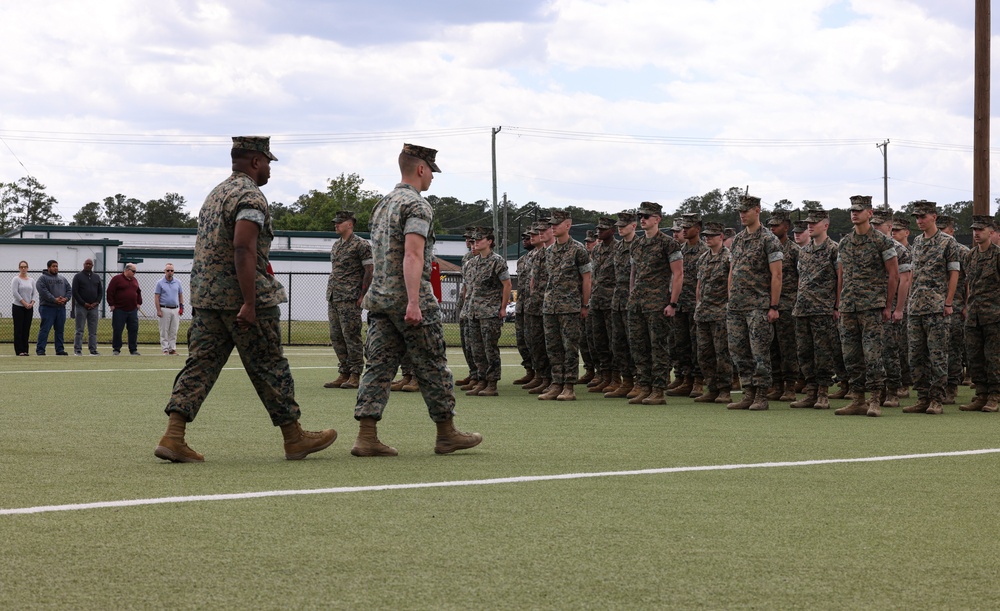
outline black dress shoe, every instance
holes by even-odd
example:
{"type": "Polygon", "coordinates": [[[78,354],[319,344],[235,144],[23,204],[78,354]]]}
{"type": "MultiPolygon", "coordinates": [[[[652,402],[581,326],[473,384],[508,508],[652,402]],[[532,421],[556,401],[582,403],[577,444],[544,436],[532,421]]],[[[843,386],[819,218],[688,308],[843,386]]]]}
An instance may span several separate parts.
{"type": "Polygon", "coordinates": [[[55,353],[59,356],[68,356],[68,353],[64,351],[60,352],[55,353]]]}

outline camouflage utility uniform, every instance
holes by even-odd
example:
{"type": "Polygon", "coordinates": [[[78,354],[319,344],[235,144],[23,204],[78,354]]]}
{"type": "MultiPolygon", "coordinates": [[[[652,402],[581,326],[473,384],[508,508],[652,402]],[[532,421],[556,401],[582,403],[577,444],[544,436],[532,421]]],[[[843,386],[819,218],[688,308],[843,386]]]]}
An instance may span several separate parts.
{"type": "Polygon", "coordinates": [[[812,242],[800,249],[798,268],[799,282],[795,305],[792,311],[795,323],[796,340],[799,364],[809,390],[832,386],[835,367],[835,355],[833,349],[840,341],[834,316],[837,300],[837,279],[836,268],[839,252],[837,244],[829,237],[821,243],[812,242]]]}
{"type": "Polygon", "coordinates": [[[990,396],[992,400],[1000,399],[1000,328],[1000,247],[992,243],[984,253],[977,246],[971,249],[965,260],[969,291],[965,328],[969,354],[970,372],[978,396],[990,396]]]}
{"type": "Polygon", "coordinates": [[[354,414],[356,419],[369,418],[380,420],[388,400],[391,381],[405,353],[410,356],[416,378],[431,419],[438,423],[449,420],[455,415],[454,380],[448,367],[439,306],[434,296],[430,282],[434,243],[432,208],[415,187],[399,182],[394,190],[382,198],[373,210],[370,221],[372,250],[375,263],[372,283],[362,303],[369,312],[369,326],[365,346],[367,364],[359,390],[354,414]],[[419,305],[423,320],[417,327],[403,322],[407,306],[407,295],[403,272],[405,236],[411,233],[424,237],[424,261],[419,290],[419,305]]]}
{"type": "Polygon", "coordinates": [[[698,260],[697,269],[697,285],[700,292],[697,296],[697,305],[694,316],[697,326],[698,340],[698,359],[705,384],[710,392],[717,393],[731,390],[732,378],[732,367],[728,344],[728,335],[726,327],[726,317],[728,298],[728,280],[730,271],[731,255],[729,248],[724,247],[716,256],[709,249],[702,253],[698,260]]]}
{"type": "Polygon", "coordinates": [[[670,302],[672,283],[671,262],[684,260],[680,243],[662,231],[658,231],[651,239],[642,232],[636,235],[631,248],[631,262],[634,269],[634,282],[629,301],[629,342],[637,373],[637,385],[642,387],[664,389],[668,382],[670,366],[669,341],[670,320],[663,312],[670,302]]]}
{"type": "Polygon", "coordinates": [[[461,267],[462,284],[463,288],[457,304],[458,312],[460,339],[464,357],[470,373],[469,379],[475,381],[479,380],[476,376],[477,370],[469,336],[469,303],[470,279],[474,272],[474,267],[479,258],[474,251],[469,250],[462,258],[461,267]]]}
{"type": "Polygon", "coordinates": [[[684,271],[682,289],[678,301],[678,311],[673,320],[675,353],[672,358],[678,365],[674,372],[677,377],[702,378],[704,373],[700,366],[699,357],[697,325],[695,321],[696,300],[696,287],[698,279],[698,263],[700,258],[709,248],[700,240],[694,245],[685,242],[682,246],[683,266],[684,271]]]}
{"type": "Polygon", "coordinates": [[[482,381],[498,381],[501,377],[501,362],[498,344],[503,321],[500,314],[504,281],[510,278],[506,262],[498,253],[492,252],[486,257],[478,256],[469,279],[471,290],[466,296],[466,306],[468,310],[468,329],[466,338],[470,345],[477,373],[469,377],[482,381]]]}
{"type": "Polygon", "coordinates": [[[332,270],[328,280],[326,296],[328,303],[328,316],[331,341],[338,357],[340,374],[361,374],[363,367],[363,346],[361,337],[362,325],[360,301],[365,267],[373,264],[371,248],[368,242],[354,234],[347,240],[338,240],[331,249],[331,260],[332,270]]]}
{"type": "Polygon", "coordinates": [[[551,381],[552,375],[551,363],[546,349],[543,313],[543,305],[548,283],[548,274],[545,264],[546,247],[540,246],[531,252],[531,260],[529,264],[529,281],[531,285],[529,301],[525,304],[526,322],[525,333],[527,342],[531,352],[533,368],[537,376],[541,379],[546,379],[551,381]]]}
{"type": "Polygon", "coordinates": [[[616,282],[613,256],[616,245],[613,239],[610,246],[598,241],[591,253],[593,270],[592,275],[592,287],[588,317],[592,340],[592,352],[595,362],[597,374],[610,377],[612,369],[618,372],[618,366],[612,366],[612,345],[611,340],[613,333],[612,305],[616,282]]]}
{"type": "Polygon", "coordinates": [[[613,256],[615,279],[615,287],[612,299],[612,343],[613,365],[626,378],[633,379],[635,375],[635,366],[630,347],[628,318],[631,275],[631,245],[635,243],[635,238],[629,241],[620,240],[615,243],[613,249],[613,256]]]}
{"type": "Polygon", "coordinates": [[[793,311],[797,296],[799,279],[798,268],[800,248],[789,236],[782,245],[782,283],[779,301],[779,320],[774,325],[774,338],[771,345],[771,355],[773,386],[780,389],[784,385],[794,384],[800,374],[800,368],[798,363],[797,348],[793,311]]]}
{"type": "MultiPolygon", "coordinates": [[[[903,358],[908,348],[905,338],[905,321],[896,322],[891,320],[883,323],[883,359],[886,377],[886,388],[892,391],[897,390],[905,385],[904,367],[908,368],[908,359],[903,358]]],[[[893,239],[893,245],[896,251],[900,281],[912,274],[912,259],[909,249],[897,240],[893,239]]],[[[898,305],[898,296],[894,296],[892,307],[893,312],[898,305]]]]}
{"type": "MultiPolygon", "coordinates": [[[[950,318],[949,338],[947,386],[953,390],[962,384],[963,379],[966,343],[965,338],[965,326],[966,290],[967,276],[964,267],[959,272],[959,276],[953,303],[953,312],[950,318]]],[[[965,261],[970,253],[970,248],[956,241],[956,246],[959,253],[960,262],[965,261]]]]}
{"type": "Polygon", "coordinates": [[[727,316],[727,327],[729,335],[729,348],[743,386],[766,390],[771,386],[772,379],[770,349],[774,330],[768,319],[771,295],[771,275],[770,264],[784,259],[780,241],[766,228],[762,226],[755,232],[751,233],[745,229],[736,235],[732,243],[731,280],[727,316]]]}
{"type": "Polygon", "coordinates": [[[521,366],[526,369],[534,369],[531,360],[531,353],[525,335],[525,312],[524,305],[530,295],[530,280],[528,270],[532,249],[520,256],[516,264],[517,286],[517,292],[515,304],[515,334],[517,349],[521,359],[521,366]]]}
{"type": "Polygon", "coordinates": [[[584,274],[591,274],[592,266],[587,249],[577,240],[569,239],[563,244],[555,243],[544,249],[545,265],[548,275],[548,280],[543,303],[543,317],[545,345],[550,361],[553,383],[566,385],[575,383],[579,367],[579,350],[581,338],[582,281],[584,274]]]}

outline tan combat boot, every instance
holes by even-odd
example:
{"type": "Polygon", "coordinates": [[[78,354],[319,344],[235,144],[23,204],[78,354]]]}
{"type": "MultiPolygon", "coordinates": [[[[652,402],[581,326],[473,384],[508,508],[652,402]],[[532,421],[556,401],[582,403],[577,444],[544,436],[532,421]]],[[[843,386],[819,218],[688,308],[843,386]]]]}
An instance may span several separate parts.
{"type": "Polygon", "coordinates": [[[454,382],[454,386],[459,388],[464,385],[469,383],[470,379],[470,376],[466,376],[465,378],[459,380],[455,380],[454,382]]]}
{"type": "Polygon", "coordinates": [[[694,398],[694,402],[701,403],[714,403],[719,396],[719,392],[716,390],[712,390],[710,384],[699,397],[694,398]]]}
{"type": "Polygon", "coordinates": [[[704,383],[704,379],[699,376],[695,376],[693,382],[692,389],[688,396],[690,398],[695,398],[699,397],[703,395],[705,391],[704,383]]]}
{"type": "MultiPolygon", "coordinates": [[[[643,386],[637,382],[633,384],[633,388],[627,393],[626,398],[631,399],[635,398],[641,391],[643,386]]],[[[648,386],[647,389],[648,391],[648,386]]]]}
{"type": "Polygon", "coordinates": [[[784,391],[778,400],[781,401],[791,402],[796,400],[796,391],[794,390],[795,384],[792,382],[786,382],[784,386],[784,391]]]}
{"type": "Polygon", "coordinates": [[[961,405],[959,407],[960,411],[982,411],[984,406],[987,404],[987,394],[976,394],[970,403],[961,405]]]}
{"type": "Polygon", "coordinates": [[[617,371],[612,371],[608,384],[603,388],[603,393],[610,393],[615,391],[622,383],[622,379],[620,373],[617,371]]]}
{"type": "Polygon", "coordinates": [[[950,384],[946,386],[945,393],[942,403],[946,405],[955,405],[957,397],[958,389],[957,385],[950,384]]]}
{"type": "Polygon", "coordinates": [[[943,406],[941,402],[935,399],[931,399],[927,408],[925,412],[927,414],[932,414],[939,415],[943,413],[943,406]]]}
{"type": "Polygon", "coordinates": [[[650,394],[643,398],[642,403],[644,405],[662,405],[666,403],[664,396],[664,390],[661,388],[652,387],[650,394]]]}
{"type": "Polygon", "coordinates": [[[627,402],[634,405],[642,404],[644,399],[645,399],[650,395],[652,391],[651,387],[647,386],[637,386],[638,392],[627,402]]]}
{"type": "Polygon", "coordinates": [[[809,385],[804,388],[806,395],[803,399],[789,403],[791,408],[813,408],[816,404],[818,390],[816,386],[809,385]]]}
{"type": "MultiPolygon", "coordinates": [[[[593,387],[599,384],[603,381],[605,374],[602,372],[598,372],[594,374],[590,380],[586,382],[586,386],[588,389],[593,387]]],[[[583,383],[582,381],[578,381],[575,383],[583,383]]]]}
{"type": "Polygon", "coordinates": [[[349,374],[342,372],[339,375],[339,377],[332,381],[324,384],[324,388],[340,388],[343,383],[349,380],[349,374]]]}
{"type": "Polygon", "coordinates": [[[349,379],[340,386],[341,389],[355,389],[359,388],[360,384],[359,374],[354,373],[350,375],[349,379]]]}
{"type": "Polygon", "coordinates": [[[714,403],[719,404],[725,404],[727,405],[732,402],[731,393],[730,389],[720,389],[717,397],[714,401],[714,403]]]}
{"type": "Polygon", "coordinates": [[[738,391],[742,389],[741,383],[738,374],[734,374],[731,383],[731,391],[738,391]]]}
{"type": "Polygon", "coordinates": [[[589,390],[589,392],[595,392],[603,394],[611,386],[615,376],[610,373],[605,373],[602,378],[599,384],[596,385],[589,390]]]}
{"type": "Polygon", "coordinates": [[[784,388],[780,385],[772,385],[764,395],[767,401],[774,400],[778,400],[781,396],[784,388]]]}
{"type": "Polygon", "coordinates": [[[918,400],[916,404],[902,408],[902,413],[925,413],[930,406],[930,400],[926,397],[918,397],[918,400]]]}
{"type": "Polygon", "coordinates": [[[488,384],[486,380],[482,380],[477,382],[475,386],[471,387],[466,393],[466,396],[479,396],[480,391],[485,390],[488,384]]]}
{"type": "Polygon", "coordinates": [[[797,394],[803,392],[806,386],[806,381],[803,379],[798,379],[794,384],[794,392],[797,394]]]}
{"type": "Polygon", "coordinates": [[[829,393],[828,395],[830,399],[843,399],[849,395],[850,391],[849,383],[846,381],[841,381],[838,383],[840,390],[834,393],[829,393]]]}
{"type": "Polygon", "coordinates": [[[547,387],[543,393],[539,394],[538,400],[554,400],[562,393],[563,385],[556,383],[552,383],[547,387]]]}
{"type": "Polygon", "coordinates": [[[403,386],[404,386],[408,383],[411,376],[405,375],[398,380],[394,381],[390,386],[390,390],[395,392],[397,391],[401,391],[403,386]]]}
{"type": "Polygon", "coordinates": [[[668,383],[666,387],[665,386],[666,390],[672,390],[678,386],[683,384],[685,378],[682,376],[676,376],[671,382],[668,378],[668,383]]]}
{"type": "Polygon", "coordinates": [[[373,417],[359,419],[359,431],[358,436],[350,453],[355,456],[360,457],[389,456],[398,456],[398,451],[394,448],[384,444],[377,438],[377,422],[373,417]]]}
{"type": "Polygon", "coordinates": [[[616,388],[615,390],[604,394],[604,398],[625,398],[634,389],[634,380],[630,377],[623,377],[620,384],[616,388]]]}
{"type": "MultiPolygon", "coordinates": [[[[530,392],[532,390],[542,383],[544,379],[538,372],[536,372],[534,378],[530,381],[522,385],[522,389],[530,392]]],[[[547,382],[545,385],[547,386],[547,382]]]]}
{"type": "Polygon", "coordinates": [[[677,378],[682,381],[681,383],[671,389],[667,389],[665,393],[668,396],[681,396],[685,397],[689,395],[693,388],[693,376],[686,376],[677,378]]]}
{"type": "Polygon", "coordinates": [[[905,386],[898,389],[897,394],[898,398],[902,399],[906,398],[910,398],[910,391],[909,387],[905,386]]]}
{"type": "Polygon", "coordinates": [[[996,393],[989,393],[987,397],[987,401],[981,410],[984,412],[997,412],[1000,408],[1000,394],[996,393]]]}
{"type": "Polygon", "coordinates": [[[881,404],[882,407],[899,407],[898,388],[888,388],[885,393],[885,395],[881,404]]]}
{"type": "Polygon", "coordinates": [[[419,391],[419,384],[416,375],[410,377],[406,384],[403,385],[401,389],[404,392],[414,392],[419,391]]]}
{"type": "Polygon", "coordinates": [[[758,391],[754,386],[748,385],[743,390],[743,397],[740,401],[727,404],[727,409],[736,410],[741,410],[748,409],[754,402],[756,392],[763,392],[763,389],[758,391]]]}
{"type": "Polygon", "coordinates": [[[868,407],[864,391],[854,391],[851,396],[852,401],[847,405],[834,411],[835,415],[867,415],[868,407]]]}
{"type": "Polygon", "coordinates": [[[284,441],[285,456],[287,460],[302,460],[309,454],[323,450],[330,446],[337,439],[337,432],[333,429],[328,429],[317,432],[303,430],[297,420],[280,426],[284,441]]]}
{"type": "Polygon", "coordinates": [[[576,397],[574,388],[574,384],[564,384],[560,393],[557,395],[556,400],[561,401],[575,401],[576,397]]]}
{"type": "Polygon", "coordinates": [[[871,394],[873,395],[868,399],[867,406],[866,415],[870,417],[877,417],[881,416],[881,405],[883,396],[882,392],[877,391],[871,394]]]}
{"type": "Polygon", "coordinates": [[[830,409],[830,406],[828,394],[828,387],[824,386],[818,386],[816,392],[816,399],[813,408],[816,409],[830,409]]]}
{"type": "Polygon", "coordinates": [[[535,373],[532,368],[525,368],[525,374],[521,377],[514,380],[511,384],[518,385],[524,385],[530,382],[534,379],[535,373]]]}
{"type": "Polygon", "coordinates": [[[447,454],[460,450],[472,448],[480,444],[483,439],[482,435],[478,433],[466,433],[456,430],[453,424],[453,418],[447,420],[442,422],[436,422],[437,430],[436,444],[434,450],[435,454],[447,454]]]}
{"type": "Polygon", "coordinates": [[[755,393],[753,402],[748,409],[754,411],[761,411],[769,409],[769,400],[767,399],[767,395],[755,387],[756,392],[755,393]]]}
{"type": "Polygon", "coordinates": [[[184,439],[186,424],[186,418],[179,412],[170,412],[167,430],[154,451],[154,455],[158,458],[174,462],[204,462],[204,456],[195,451],[186,444],[184,439]]]}
{"type": "Polygon", "coordinates": [[[550,378],[538,378],[538,384],[532,383],[532,384],[529,390],[529,394],[541,395],[548,391],[552,384],[550,378]]]}
{"type": "Polygon", "coordinates": [[[470,379],[467,383],[460,386],[458,390],[467,391],[472,389],[478,385],[480,381],[477,379],[470,379]]]}
{"type": "Polygon", "coordinates": [[[584,375],[577,378],[574,382],[574,384],[589,384],[595,377],[595,373],[593,368],[587,368],[584,375]]]}
{"type": "Polygon", "coordinates": [[[492,380],[487,382],[485,388],[484,388],[478,392],[478,396],[482,396],[486,397],[491,396],[498,396],[497,380],[492,380]]]}

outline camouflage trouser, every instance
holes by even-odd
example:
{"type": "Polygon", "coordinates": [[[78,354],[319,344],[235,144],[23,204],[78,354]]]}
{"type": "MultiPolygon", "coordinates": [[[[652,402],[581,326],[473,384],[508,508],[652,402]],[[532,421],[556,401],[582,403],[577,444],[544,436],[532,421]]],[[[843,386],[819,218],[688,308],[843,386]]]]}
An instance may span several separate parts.
{"type": "Polygon", "coordinates": [[[562,314],[543,314],[545,344],[551,365],[551,379],[554,384],[572,384],[577,378],[579,371],[579,350],[581,339],[582,321],[578,312],[562,314]]]}
{"type": "Polygon", "coordinates": [[[636,369],[636,381],[638,385],[662,389],[666,387],[669,377],[671,359],[669,349],[669,334],[672,320],[665,316],[661,310],[645,312],[631,308],[628,313],[629,331],[629,342],[636,369]]]}
{"type": "Polygon", "coordinates": [[[363,369],[363,346],[361,337],[362,325],[362,312],[356,301],[345,301],[343,302],[329,302],[328,313],[330,336],[331,342],[338,357],[339,363],[338,371],[342,374],[356,374],[360,375],[363,369]]]}
{"type": "Polygon", "coordinates": [[[417,380],[431,419],[437,422],[445,421],[453,417],[455,412],[454,379],[447,364],[446,345],[440,320],[440,311],[425,315],[420,326],[412,326],[404,322],[402,314],[395,316],[369,313],[369,325],[365,344],[366,368],[361,380],[354,413],[355,419],[370,418],[380,421],[389,398],[391,381],[405,354],[410,357],[417,380]]]}
{"type": "Polygon", "coordinates": [[[591,327],[592,344],[591,349],[594,358],[596,371],[602,374],[609,375],[613,368],[616,372],[618,369],[612,365],[612,347],[611,340],[613,332],[612,319],[612,312],[609,308],[590,311],[586,320],[591,327]]]}
{"type": "Polygon", "coordinates": [[[626,310],[614,310],[610,312],[612,327],[612,368],[616,369],[624,376],[632,378],[635,374],[635,367],[630,348],[628,333],[628,316],[626,310]]]}
{"type": "Polygon", "coordinates": [[[581,339],[580,342],[580,356],[583,362],[585,369],[591,371],[595,369],[596,363],[593,357],[592,350],[592,336],[593,326],[588,312],[588,318],[580,320],[581,339]]]}
{"type": "Polygon", "coordinates": [[[845,364],[848,369],[851,389],[865,389],[872,392],[882,390],[885,386],[885,372],[882,360],[883,350],[883,332],[882,309],[842,313],[840,319],[840,332],[845,364]]]}
{"type": "Polygon", "coordinates": [[[945,318],[943,314],[931,314],[927,315],[910,315],[907,330],[910,362],[912,367],[914,388],[918,393],[918,397],[939,401],[943,401],[948,371],[948,348],[950,344],[950,321],[945,318]]]}
{"type": "Polygon", "coordinates": [[[774,325],[774,337],[772,341],[770,351],[772,368],[773,386],[781,386],[788,383],[793,383],[799,378],[800,370],[798,363],[797,346],[795,327],[795,321],[790,310],[780,310],[779,319],[774,325]]]}
{"type": "Polygon", "coordinates": [[[994,323],[965,327],[965,335],[968,348],[970,373],[972,380],[976,387],[976,394],[981,395],[993,393],[1000,393],[1000,348],[1000,322],[994,323]]]}
{"type": "Polygon", "coordinates": [[[525,331],[525,337],[530,351],[533,368],[537,375],[543,378],[551,379],[551,364],[546,349],[544,331],[544,320],[542,315],[528,314],[525,317],[526,326],[525,331]]]}
{"type": "Polygon", "coordinates": [[[905,329],[900,322],[883,322],[883,361],[886,379],[886,387],[890,389],[897,389],[903,386],[900,353],[905,352],[907,348],[902,340],[901,334],[905,329]]]}
{"type": "Polygon", "coordinates": [[[725,320],[705,321],[697,323],[697,336],[698,360],[705,383],[709,391],[715,392],[722,391],[730,391],[732,383],[732,369],[728,343],[728,337],[725,320]]]}
{"type": "Polygon", "coordinates": [[[694,320],[694,312],[677,312],[672,323],[674,340],[672,351],[674,370],[677,377],[686,376],[702,377],[703,373],[698,360],[698,340],[697,325],[694,320]]]}
{"type": "Polygon", "coordinates": [[[909,315],[904,313],[902,321],[898,325],[897,333],[899,349],[900,373],[902,386],[913,386],[912,369],[910,363],[908,344],[908,329],[909,315]]]}
{"type": "Polygon", "coordinates": [[[460,317],[459,320],[460,340],[463,352],[463,355],[470,372],[471,379],[478,380],[475,376],[477,369],[469,338],[469,330],[470,320],[466,318],[460,317]]]}
{"type": "Polygon", "coordinates": [[[947,384],[957,386],[961,384],[963,380],[963,376],[965,345],[965,326],[961,312],[956,310],[949,318],[950,332],[949,330],[950,343],[948,353],[948,365],[947,384]]]}
{"type": "Polygon", "coordinates": [[[845,363],[842,345],[839,337],[838,324],[835,323],[834,328],[834,333],[835,341],[833,341],[833,347],[834,369],[838,382],[846,382],[848,379],[848,375],[845,363]]]}
{"type": "Polygon", "coordinates": [[[770,355],[770,345],[773,338],[773,326],[767,319],[768,309],[755,309],[744,311],[728,311],[726,320],[730,352],[740,378],[741,385],[767,389],[771,386],[772,378],[770,355]]]}
{"type": "Polygon", "coordinates": [[[300,409],[294,398],[294,383],[288,362],[282,354],[279,307],[256,309],[256,325],[244,331],[236,326],[237,310],[213,310],[194,308],[188,334],[189,354],[183,367],[176,377],[171,396],[165,411],[168,415],[172,412],[182,413],[189,422],[194,420],[235,346],[254,388],[275,426],[291,423],[300,418],[300,409]]]}
{"type": "Polygon", "coordinates": [[[515,333],[517,349],[521,359],[521,366],[527,369],[533,369],[531,358],[531,352],[525,336],[526,319],[527,315],[522,311],[518,311],[515,317],[515,333]]]}
{"type": "Polygon", "coordinates": [[[407,352],[402,358],[400,364],[401,376],[412,376],[414,373],[413,365],[409,355],[407,352]]]}
{"type": "Polygon", "coordinates": [[[668,384],[669,382],[669,371],[672,370],[676,372],[680,371],[681,363],[677,355],[678,353],[677,343],[676,322],[672,319],[668,319],[666,342],[666,348],[668,356],[668,384]]]}
{"type": "Polygon", "coordinates": [[[475,380],[496,381],[501,379],[501,362],[498,342],[501,334],[502,322],[497,316],[487,318],[474,318],[470,320],[467,337],[471,346],[477,372],[475,380]]]}
{"type": "Polygon", "coordinates": [[[813,386],[828,387],[832,385],[835,368],[833,345],[840,345],[840,341],[837,335],[836,323],[830,314],[814,316],[802,316],[794,318],[798,361],[807,385],[813,386]]]}

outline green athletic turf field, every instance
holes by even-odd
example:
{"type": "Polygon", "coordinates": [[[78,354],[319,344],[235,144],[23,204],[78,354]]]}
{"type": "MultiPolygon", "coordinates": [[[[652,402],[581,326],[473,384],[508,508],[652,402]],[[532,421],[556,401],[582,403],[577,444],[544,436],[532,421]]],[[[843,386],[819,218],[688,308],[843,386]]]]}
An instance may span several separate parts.
{"type": "MultiPolygon", "coordinates": [[[[943,416],[907,415],[885,407],[883,418],[835,417],[831,411],[792,410],[777,401],[764,413],[734,412],[671,397],[666,406],[632,406],[578,389],[576,403],[541,402],[509,385],[521,372],[515,352],[507,349],[500,398],[458,397],[457,427],[485,435],[481,447],[447,456],[433,455],[434,431],[419,394],[394,393],[378,435],[401,452],[397,458],[352,458],[354,391],[322,389],[336,374],[332,348],[288,347],[305,428],[335,427],[341,436],[331,448],[299,462],[284,461],[280,432],[271,426],[235,355],[187,435],[190,445],[207,456],[204,464],[164,464],[151,454],[167,423],[163,411],[181,357],[0,357],[0,609],[231,608],[452,608],[830,608],[997,608],[1000,602],[996,504],[1000,480],[1000,453],[619,475],[623,471],[884,457],[1000,448],[1000,414],[962,413],[948,405],[943,416]],[[123,505],[117,501],[323,489],[319,494],[123,505]],[[101,502],[107,506],[19,515],[8,510],[101,502]],[[478,485],[352,490],[359,487],[469,481],[478,485]],[[606,474],[598,477],[543,478],[562,474],[606,474]],[[482,482],[524,476],[525,481],[482,482]]],[[[466,372],[457,349],[449,351],[459,378],[466,372]]]]}

